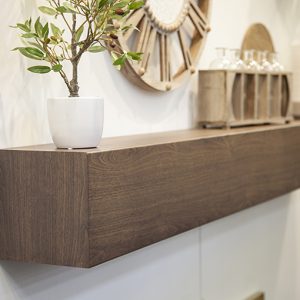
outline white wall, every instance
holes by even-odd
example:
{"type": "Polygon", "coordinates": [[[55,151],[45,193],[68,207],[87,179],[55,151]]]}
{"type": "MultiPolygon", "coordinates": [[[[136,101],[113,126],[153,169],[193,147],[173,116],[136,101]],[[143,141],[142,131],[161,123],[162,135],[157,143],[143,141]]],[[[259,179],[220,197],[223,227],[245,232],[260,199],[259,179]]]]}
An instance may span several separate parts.
{"type": "MultiPolygon", "coordinates": [[[[266,291],[268,300],[300,300],[299,279],[299,259],[300,243],[299,238],[300,192],[296,192],[165,241],[107,263],[90,270],[83,270],[61,267],[4,262],[0,262],[0,300],[88,299],[119,300],[239,300],[258,290],[266,291]]],[[[37,76],[24,71],[29,62],[9,50],[17,45],[15,34],[7,27],[35,12],[36,3],[32,0],[17,0],[11,1],[1,0],[0,53],[0,147],[45,143],[50,141],[46,117],[46,108],[45,99],[50,96],[62,95],[66,92],[60,79],[52,76],[37,76]]],[[[102,95],[106,98],[105,129],[105,136],[172,130],[192,127],[193,121],[192,103],[194,95],[191,91],[195,85],[195,76],[188,85],[168,94],[157,94],[142,91],[127,82],[125,78],[112,68],[107,55],[91,56],[85,59],[81,68],[82,95],[102,95]]],[[[207,67],[214,54],[213,49],[217,46],[238,47],[248,25],[257,21],[262,21],[270,28],[283,62],[288,68],[292,66],[289,55],[291,42],[294,38],[298,9],[297,0],[214,0],[212,11],[212,28],[205,51],[199,64],[200,67],[207,67]]]]}

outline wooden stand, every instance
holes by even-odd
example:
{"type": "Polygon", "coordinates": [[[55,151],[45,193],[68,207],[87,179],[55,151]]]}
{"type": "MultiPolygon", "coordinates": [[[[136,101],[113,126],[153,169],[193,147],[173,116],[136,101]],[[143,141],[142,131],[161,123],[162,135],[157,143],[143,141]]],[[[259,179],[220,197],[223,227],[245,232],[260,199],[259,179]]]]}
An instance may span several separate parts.
{"type": "Polygon", "coordinates": [[[280,124],[288,122],[292,119],[292,108],[290,98],[290,94],[292,77],[291,73],[274,73],[252,72],[246,71],[240,72],[221,70],[199,71],[199,105],[198,120],[200,124],[206,127],[230,127],[261,124],[280,124]]]}

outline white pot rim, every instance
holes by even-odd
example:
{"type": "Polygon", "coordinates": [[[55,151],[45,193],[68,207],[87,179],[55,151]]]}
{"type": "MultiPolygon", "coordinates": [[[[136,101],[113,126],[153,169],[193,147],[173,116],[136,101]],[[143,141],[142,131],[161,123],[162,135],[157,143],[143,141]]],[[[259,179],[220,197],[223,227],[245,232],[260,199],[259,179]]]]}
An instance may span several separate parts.
{"type": "Polygon", "coordinates": [[[86,96],[81,96],[79,97],[51,97],[47,99],[50,100],[62,100],[60,101],[67,100],[73,100],[71,101],[78,100],[76,101],[83,100],[94,100],[92,101],[97,100],[102,100],[103,102],[104,98],[102,97],[94,96],[96,97],[91,96],[85,97],[86,96]]]}

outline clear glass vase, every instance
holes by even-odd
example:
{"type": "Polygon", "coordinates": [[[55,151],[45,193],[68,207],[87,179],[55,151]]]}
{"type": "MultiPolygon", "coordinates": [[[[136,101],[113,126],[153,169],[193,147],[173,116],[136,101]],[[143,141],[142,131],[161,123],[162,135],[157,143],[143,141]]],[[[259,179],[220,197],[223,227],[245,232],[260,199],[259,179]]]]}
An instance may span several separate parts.
{"type": "Polygon", "coordinates": [[[227,49],[225,48],[216,48],[216,59],[213,60],[210,65],[210,69],[220,70],[224,70],[229,68],[230,64],[230,62],[226,55],[227,49]]]}
{"type": "Polygon", "coordinates": [[[245,50],[243,55],[244,59],[244,62],[246,66],[246,69],[252,71],[260,71],[260,67],[259,63],[255,60],[255,50],[251,49],[253,50],[245,50]]]}
{"type": "Polygon", "coordinates": [[[265,72],[269,72],[272,71],[272,65],[268,59],[269,55],[269,52],[267,51],[261,51],[260,54],[260,62],[261,70],[265,72]]]}
{"type": "Polygon", "coordinates": [[[246,66],[244,62],[241,58],[241,50],[239,49],[230,49],[230,60],[229,69],[232,70],[245,70],[246,68],[246,66]]]}
{"type": "Polygon", "coordinates": [[[277,52],[273,52],[271,53],[270,54],[270,61],[273,73],[274,72],[279,72],[284,71],[284,69],[283,65],[280,64],[278,58],[278,54],[277,52]]]}

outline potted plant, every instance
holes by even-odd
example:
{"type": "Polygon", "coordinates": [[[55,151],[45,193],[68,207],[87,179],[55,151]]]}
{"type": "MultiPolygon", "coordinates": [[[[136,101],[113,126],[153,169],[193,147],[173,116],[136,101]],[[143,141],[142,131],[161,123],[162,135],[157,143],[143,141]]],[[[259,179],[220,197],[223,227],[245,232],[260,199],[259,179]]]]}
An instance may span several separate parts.
{"type": "Polygon", "coordinates": [[[63,80],[69,92],[69,97],[65,97],[48,99],[48,117],[51,134],[55,145],[59,148],[89,148],[98,146],[102,137],[103,123],[103,99],[96,97],[79,97],[78,66],[82,57],[86,53],[98,53],[109,49],[113,60],[113,65],[120,69],[127,59],[140,61],[141,53],[122,51],[118,45],[117,40],[118,34],[129,29],[129,26],[122,26],[122,19],[133,10],[139,9],[145,2],[138,0],[67,0],[63,2],[59,0],[45,0],[48,5],[39,7],[41,12],[53,18],[53,22],[43,22],[39,16],[34,22],[31,18],[22,23],[18,23],[13,27],[20,30],[24,46],[13,49],[18,51],[27,58],[38,61],[38,64],[27,69],[33,73],[44,74],[51,72],[59,74],[63,80]],[[65,70],[65,63],[69,63],[71,67],[71,77],[65,70]],[[64,24],[62,29],[57,22],[64,24]]]}

